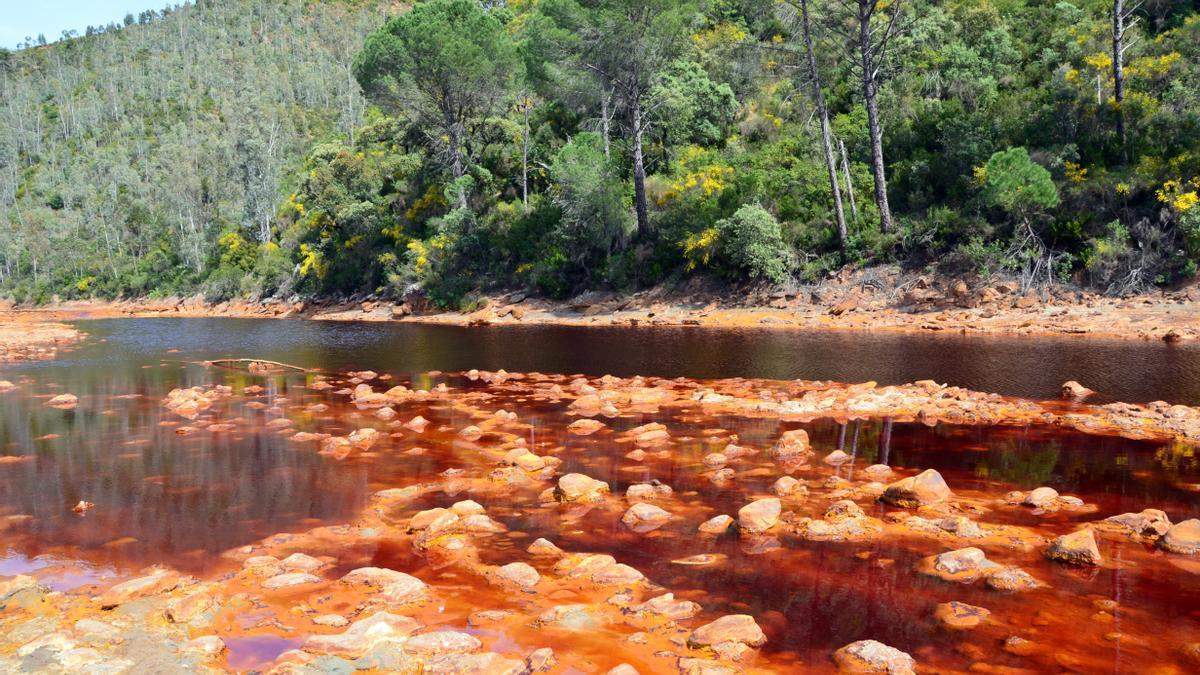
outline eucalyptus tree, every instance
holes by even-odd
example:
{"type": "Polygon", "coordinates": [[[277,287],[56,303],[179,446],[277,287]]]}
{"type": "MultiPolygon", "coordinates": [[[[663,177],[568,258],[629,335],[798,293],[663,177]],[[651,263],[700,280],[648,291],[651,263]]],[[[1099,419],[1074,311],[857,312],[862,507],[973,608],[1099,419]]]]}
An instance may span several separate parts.
{"type": "MultiPolygon", "coordinates": [[[[421,128],[433,146],[438,148],[456,183],[466,175],[470,158],[472,125],[500,110],[511,93],[514,72],[518,64],[514,43],[499,20],[475,0],[433,0],[415,6],[412,10],[393,18],[369,36],[354,62],[354,72],[367,97],[381,107],[401,112],[421,128]]],[[[459,208],[467,207],[467,190],[457,189],[459,208]]]]}

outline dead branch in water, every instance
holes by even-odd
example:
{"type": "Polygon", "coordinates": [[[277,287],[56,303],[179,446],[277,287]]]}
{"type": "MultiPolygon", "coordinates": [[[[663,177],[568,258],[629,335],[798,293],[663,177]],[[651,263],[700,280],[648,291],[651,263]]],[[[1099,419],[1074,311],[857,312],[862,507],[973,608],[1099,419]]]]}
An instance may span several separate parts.
{"type": "Polygon", "coordinates": [[[309,372],[309,369],[289,364],[262,359],[240,358],[238,359],[217,359],[203,362],[207,365],[215,365],[221,367],[226,367],[235,368],[239,365],[244,364],[247,371],[251,373],[265,373],[274,372],[278,369],[288,369],[303,372],[309,372]]]}

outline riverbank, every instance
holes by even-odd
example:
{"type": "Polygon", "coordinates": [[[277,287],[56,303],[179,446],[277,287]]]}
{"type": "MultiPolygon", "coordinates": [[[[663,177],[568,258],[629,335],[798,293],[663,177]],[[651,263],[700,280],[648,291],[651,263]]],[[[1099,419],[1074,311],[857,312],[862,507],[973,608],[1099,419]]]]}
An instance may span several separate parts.
{"type": "Polygon", "coordinates": [[[1106,297],[1065,287],[1021,293],[1018,284],[1007,282],[988,283],[919,276],[875,269],[848,273],[817,285],[784,289],[774,287],[731,289],[700,279],[672,288],[660,287],[632,294],[590,292],[568,300],[548,300],[517,291],[478,297],[471,312],[439,312],[417,296],[398,301],[376,299],[250,302],[243,299],[209,304],[202,297],[69,302],[0,311],[0,320],[67,320],[129,316],[285,318],[350,321],[398,321],[473,326],[516,324],[585,326],[652,326],[765,327],[782,329],[976,334],[981,335],[1062,335],[1097,338],[1184,341],[1200,338],[1200,286],[1125,298],[1106,297]]]}

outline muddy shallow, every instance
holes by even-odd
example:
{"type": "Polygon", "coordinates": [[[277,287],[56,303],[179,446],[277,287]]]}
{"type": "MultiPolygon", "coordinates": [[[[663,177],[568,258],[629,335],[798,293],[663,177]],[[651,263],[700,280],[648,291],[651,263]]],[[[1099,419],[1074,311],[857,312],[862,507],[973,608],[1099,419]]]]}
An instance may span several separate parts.
{"type": "MultiPolygon", "coordinates": [[[[920,670],[1000,669],[1188,672],[1197,667],[1187,645],[1200,641],[1200,557],[1163,552],[1153,540],[1098,530],[1099,566],[1067,566],[1044,558],[1050,540],[1116,514],[1161,508],[1173,523],[1198,516],[1200,466],[1193,446],[1170,440],[1081,433],[1063,421],[1090,409],[956,395],[935,404],[916,396],[890,416],[862,411],[878,390],[796,382],[584,379],[567,376],[421,373],[248,373],[192,363],[197,350],[134,352],[137,365],[108,359],[118,340],[79,349],[89,359],[86,377],[68,361],[0,372],[18,386],[0,397],[1,578],[30,574],[49,591],[23,590],[0,605],[0,658],[6,667],[46,670],[98,660],[117,663],[314,672],[367,665],[367,656],[330,655],[308,639],[349,630],[314,620],[334,613],[353,624],[381,610],[418,621],[420,635],[435,629],[468,632],[482,642],[467,652],[522,662],[540,647],[554,649],[558,672],[603,672],[625,662],[644,672],[834,669],[833,653],[847,643],[871,638],[912,655],[920,670]],[[973,546],[999,565],[1020,567],[1042,586],[1017,594],[918,573],[922,558],[973,546]],[[804,487],[781,497],[781,521],[759,535],[732,528],[704,535],[701,524],[771,494],[785,474],[804,487]],[[954,496],[918,509],[879,502],[883,485],[928,469],[938,470],[954,496]],[[371,566],[406,572],[428,585],[430,599],[410,603],[344,580],[353,569],[371,566]],[[767,642],[733,650],[693,644],[694,630],[724,615],[749,615],[767,642]],[[571,553],[607,554],[633,570],[598,578],[572,574],[571,559],[526,550],[540,537],[571,553]],[[862,508],[859,535],[812,537],[830,506],[847,498],[862,508]],[[452,523],[436,534],[421,513],[471,499],[484,508],[483,529],[452,523]],[[310,583],[270,588],[292,569],[253,561],[267,554],[281,560],[298,551],[319,561],[310,583]],[[183,576],[101,608],[115,583],[146,575],[152,565],[183,576]],[[656,527],[627,524],[630,486],[649,484],[649,501],[671,515],[656,527]],[[991,613],[974,629],[951,630],[934,619],[937,606],[954,600],[991,613]],[[667,592],[701,606],[698,614],[675,619],[629,608],[667,592]],[[1083,504],[1037,508],[1012,503],[1005,494],[1044,486],[1083,504]],[[559,481],[572,472],[590,476],[608,488],[593,501],[568,499],[559,481]],[[516,562],[532,564],[540,579],[527,589],[496,581],[496,567],[516,562]],[[990,409],[1003,412],[1006,423],[950,424],[937,415],[965,403],[986,420],[990,409]],[[962,516],[983,529],[978,537],[919,527],[914,514],[927,521],[962,516]],[[214,604],[186,621],[171,620],[169,606],[200,593],[214,604]],[[809,433],[808,453],[780,455],[781,438],[799,428],[809,433]],[[98,640],[77,626],[81,618],[111,624],[123,639],[98,640]],[[186,641],[215,634],[225,648],[208,655],[186,641]],[[72,408],[49,407],[49,397],[69,391],[80,398],[72,408]],[[800,412],[788,402],[829,400],[823,413],[800,412]],[[79,514],[71,510],[79,500],[95,505],[79,514]],[[585,436],[584,418],[600,423],[585,436]],[[366,427],[380,432],[361,444],[366,427]],[[881,463],[894,473],[867,472],[881,463]]],[[[409,666],[449,672],[445,654],[415,653],[398,640],[387,655],[409,666]]],[[[507,662],[494,662],[482,672],[503,672],[507,662]]]]}

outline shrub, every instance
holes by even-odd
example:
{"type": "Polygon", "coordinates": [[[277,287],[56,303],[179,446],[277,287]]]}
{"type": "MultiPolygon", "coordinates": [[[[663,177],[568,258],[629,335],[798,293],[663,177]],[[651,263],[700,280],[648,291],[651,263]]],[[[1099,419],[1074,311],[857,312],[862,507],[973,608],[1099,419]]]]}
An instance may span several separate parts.
{"type": "Polygon", "coordinates": [[[719,245],[720,254],[730,270],[752,278],[763,278],[780,284],[788,278],[788,256],[783,241],[779,224],[773,215],[757,204],[749,204],[741,207],[731,217],[719,221],[716,226],[720,238],[719,245]]]}

